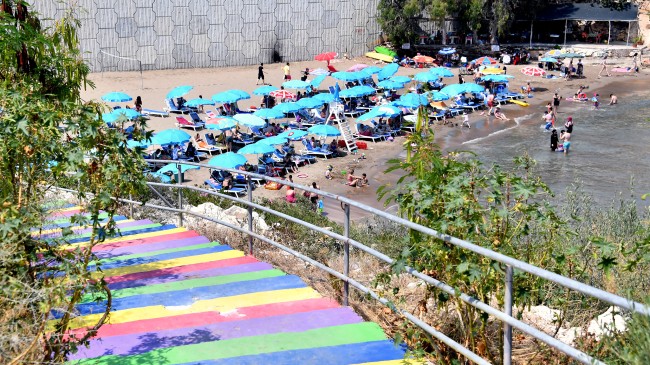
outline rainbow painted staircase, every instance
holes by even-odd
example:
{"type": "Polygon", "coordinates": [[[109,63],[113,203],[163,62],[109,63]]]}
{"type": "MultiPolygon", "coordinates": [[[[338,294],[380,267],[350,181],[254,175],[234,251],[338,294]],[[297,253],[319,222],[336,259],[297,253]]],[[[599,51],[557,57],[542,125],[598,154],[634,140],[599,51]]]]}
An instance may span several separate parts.
{"type": "MultiPolygon", "coordinates": [[[[88,347],[71,356],[69,364],[215,364],[371,364],[376,365],[403,364],[405,349],[389,340],[377,324],[364,321],[350,309],[320,295],[301,280],[228,246],[213,242],[193,231],[143,220],[136,221],[117,217],[122,236],[110,239],[95,247],[94,251],[102,260],[102,270],[112,291],[113,309],[109,322],[103,326],[88,347]]],[[[73,320],[73,331],[82,331],[98,319],[105,304],[86,297],[77,308],[80,316],[73,320]]],[[[51,229],[43,232],[43,238],[60,234],[60,227],[69,226],[69,217],[79,212],[77,206],[52,211],[51,229]]],[[[70,245],[83,245],[88,241],[89,230],[76,229],[70,245]]]]}

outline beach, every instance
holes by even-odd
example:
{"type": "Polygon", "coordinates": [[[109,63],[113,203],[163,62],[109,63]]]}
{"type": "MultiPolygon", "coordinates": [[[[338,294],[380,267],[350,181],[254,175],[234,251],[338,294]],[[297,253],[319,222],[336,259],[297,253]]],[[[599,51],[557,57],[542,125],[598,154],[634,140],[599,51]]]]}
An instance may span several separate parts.
{"type": "MultiPolygon", "coordinates": [[[[509,84],[509,90],[519,92],[528,81],[535,90],[532,98],[525,99],[531,106],[523,107],[513,104],[507,104],[501,108],[510,120],[504,121],[475,112],[469,114],[471,128],[460,128],[462,116],[451,119],[454,126],[436,124],[435,129],[437,143],[443,151],[467,149],[468,145],[497,134],[507,135],[513,128],[538,128],[546,103],[551,101],[555,91],[564,98],[572,97],[580,85],[588,85],[587,95],[599,94],[601,104],[608,104],[610,93],[619,96],[619,108],[623,108],[627,100],[647,89],[648,74],[642,70],[637,74],[618,74],[613,72],[611,77],[597,78],[600,67],[600,59],[583,59],[585,78],[566,81],[562,79],[547,79],[523,75],[519,70],[526,66],[536,66],[536,62],[526,65],[507,65],[507,73],[515,76],[509,84]]],[[[252,91],[257,88],[257,66],[206,69],[182,69],[136,72],[93,73],[90,77],[96,87],[82,92],[84,100],[97,99],[107,92],[122,91],[134,97],[141,96],[144,108],[163,110],[165,94],[178,85],[191,85],[195,88],[184,98],[189,99],[199,97],[210,98],[213,94],[230,89],[240,89],[250,93],[253,98],[239,102],[239,109],[246,109],[251,106],[259,106],[262,97],[253,95],[252,91]]],[[[388,159],[403,157],[405,136],[399,136],[392,141],[368,142],[368,150],[360,150],[359,154],[325,160],[319,158],[317,163],[300,167],[300,172],[292,174],[294,182],[303,185],[310,185],[314,181],[322,190],[348,197],[374,207],[395,212],[395,206],[384,207],[384,203],[377,200],[376,189],[383,184],[394,184],[399,177],[399,172],[385,173],[388,159]],[[343,172],[355,168],[355,175],[368,174],[371,186],[360,188],[346,186],[343,172]],[[328,165],[332,165],[335,179],[330,180],[325,179],[325,171],[328,165]]],[[[264,65],[266,83],[279,87],[283,81],[282,63],[264,65]]],[[[149,128],[156,131],[175,127],[175,113],[168,118],[152,117],[147,123],[149,128]]],[[[185,184],[201,186],[209,174],[208,168],[188,171],[185,175],[185,184]]],[[[296,80],[304,69],[324,68],[326,63],[315,61],[290,63],[292,77],[296,80]]],[[[336,60],[331,64],[339,70],[345,70],[358,63],[373,64],[371,59],[361,57],[347,60],[336,60]]],[[[335,220],[340,221],[342,217],[341,209],[337,202],[325,201],[325,213],[335,220]]],[[[284,198],[284,190],[275,191],[259,188],[254,191],[254,197],[284,198]]],[[[609,67],[630,67],[632,62],[631,58],[609,59],[609,67]]],[[[562,124],[566,119],[565,109],[570,110],[571,102],[563,100],[559,110],[558,123],[562,124]]],[[[399,67],[398,75],[410,76],[429,69],[399,67]]],[[[329,76],[319,88],[325,90],[337,81],[329,76]]],[[[444,79],[446,84],[457,83],[457,77],[444,79]]],[[[356,220],[364,215],[353,209],[352,213],[356,220]]],[[[256,156],[248,156],[249,163],[256,164],[256,156]]],[[[466,82],[471,82],[471,76],[464,76],[466,82]]],[[[458,75],[458,68],[452,68],[453,74],[458,75]]],[[[197,133],[190,130],[186,130],[192,137],[197,133]]],[[[300,150],[302,146],[295,142],[296,149],[300,150]]],[[[125,106],[124,102],[110,105],[125,106]]],[[[548,149],[545,143],[538,148],[548,149]]],[[[206,111],[215,107],[205,106],[206,111]]],[[[198,132],[203,136],[205,130],[198,132]]]]}

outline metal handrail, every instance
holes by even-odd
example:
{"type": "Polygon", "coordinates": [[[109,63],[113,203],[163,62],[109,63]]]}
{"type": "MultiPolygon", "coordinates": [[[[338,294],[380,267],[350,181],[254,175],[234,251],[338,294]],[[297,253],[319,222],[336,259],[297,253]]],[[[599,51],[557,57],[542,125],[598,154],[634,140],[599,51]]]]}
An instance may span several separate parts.
{"type": "MultiPolygon", "coordinates": [[[[504,323],[504,364],[511,364],[512,328],[516,328],[584,364],[605,364],[581,351],[527,324],[512,317],[512,275],[515,268],[586,295],[637,313],[650,315],[650,309],[644,305],[535,266],[457,238],[446,235],[429,228],[344,197],[277,178],[250,172],[216,167],[200,163],[164,160],[146,160],[150,162],[176,163],[179,172],[181,164],[217,169],[245,176],[248,187],[247,200],[211,190],[180,184],[170,184],[151,182],[146,183],[151,187],[178,188],[179,209],[140,202],[129,199],[117,199],[121,202],[129,204],[138,204],[157,209],[179,213],[179,223],[183,221],[183,214],[187,214],[220,224],[248,235],[249,239],[249,253],[253,255],[253,238],[270,244],[335,276],[344,281],[344,305],[348,300],[348,284],[389,306],[426,332],[449,346],[475,363],[484,364],[489,363],[478,355],[435,329],[408,312],[394,307],[386,300],[353,279],[349,277],[349,245],[357,248],[389,264],[395,262],[390,257],[349,237],[350,205],[357,208],[419,232],[435,237],[506,265],[505,292],[505,312],[491,306],[475,298],[463,293],[458,294],[457,289],[406,266],[406,272],[427,283],[498,319],[504,323]],[[339,201],[343,204],[345,216],[345,231],[342,235],[253,202],[251,178],[261,178],[315,193],[327,198],[339,201]],[[252,219],[253,208],[304,226],[312,230],[336,239],[344,244],[344,273],[339,272],[266,237],[253,232],[252,219]],[[248,230],[214,218],[182,209],[182,193],[185,189],[212,195],[245,205],[248,210],[248,230]]],[[[56,188],[66,191],[76,192],[70,189],[56,188]]]]}

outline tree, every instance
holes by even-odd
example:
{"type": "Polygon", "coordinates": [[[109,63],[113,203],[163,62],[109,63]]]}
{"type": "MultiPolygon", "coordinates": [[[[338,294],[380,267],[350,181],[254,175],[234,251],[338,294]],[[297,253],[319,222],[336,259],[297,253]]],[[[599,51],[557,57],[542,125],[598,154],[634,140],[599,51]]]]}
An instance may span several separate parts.
{"type": "MultiPolygon", "coordinates": [[[[108,129],[100,116],[107,106],[92,101],[84,103],[80,97],[81,87],[93,86],[87,78],[89,71],[81,56],[76,33],[79,24],[70,9],[52,28],[42,29],[39,19],[29,11],[29,5],[23,1],[2,0],[0,4],[0,98],[0,187],[0,323],[0,362],[11,364],[35,362],[51,363],[64,361],[67,354],[86,342],[107,319],[110,311],[110,293],[101,276],[97,259],[91,251],[95,245],[117,231],[113,216],[119,205],[111,196],[123,197],[143,191],[145,187],[142,172],[144,162],[139,152],[126,149],[126,139],[120,131],[108,129]],[[90,240],[85,246],[65,246],[72,230],[64,229],[61,237],[45,241],[34,234],[44,227],[47,207],[53,203],[43,200],[53,186],[72,183],[79,191],[77,196],[85,214],[73,216],[71,221],[91,228],[90,240]],[[85,332],[75,336],[67,336],[75,305],[88,296],[107,300],[105,315],[85,332]],[[52,313],[56,319],[49,320],[52,313]]],[[[142,121],[136,121],[136,139],[149,138],[142,121]]]]}
{"type": "Polygon", "coordinates": [[[422,10],[422,3],[418,0],[380,0],[378,4],[378,15],[377,20],[383,31],[391,42],[398,46],[405,43],[413,42],[417,34],[418,25],[417,18],[422,10]]]}

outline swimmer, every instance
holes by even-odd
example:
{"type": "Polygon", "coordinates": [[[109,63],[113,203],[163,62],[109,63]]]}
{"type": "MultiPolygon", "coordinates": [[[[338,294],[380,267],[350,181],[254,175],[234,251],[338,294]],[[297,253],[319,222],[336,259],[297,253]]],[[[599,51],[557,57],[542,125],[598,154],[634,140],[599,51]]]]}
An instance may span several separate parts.
{"type": "Polygon", "coordinates": [[[618,104],[617,103],[617,96],[613,94],[610,94],[610,101],[608,105],[618,104]]]}
{"type": "Polygon", "coordinates": [[[560,140],[564,141],[563,142],[563,146],[564,154],[567,155],[569,151],[571,143],[570,141],[571,135],[571,133],[566,132],[563,130],[562,129],[560,136],[560,140]]]}
{"type": "Polygon", "coordinates": [[[506,114],[502,113],[500,107],[497,106],[495,109],[494,115],[497,119],[506,120],[506,121],[509,120],[505,115],[506,114]]]}
{"type": "Polygon", "coordinates": [[[595,109],[599,109],[599,102],[598,98],[599,94],[595,93],[591,100],[593,103],[595,109]]]}

